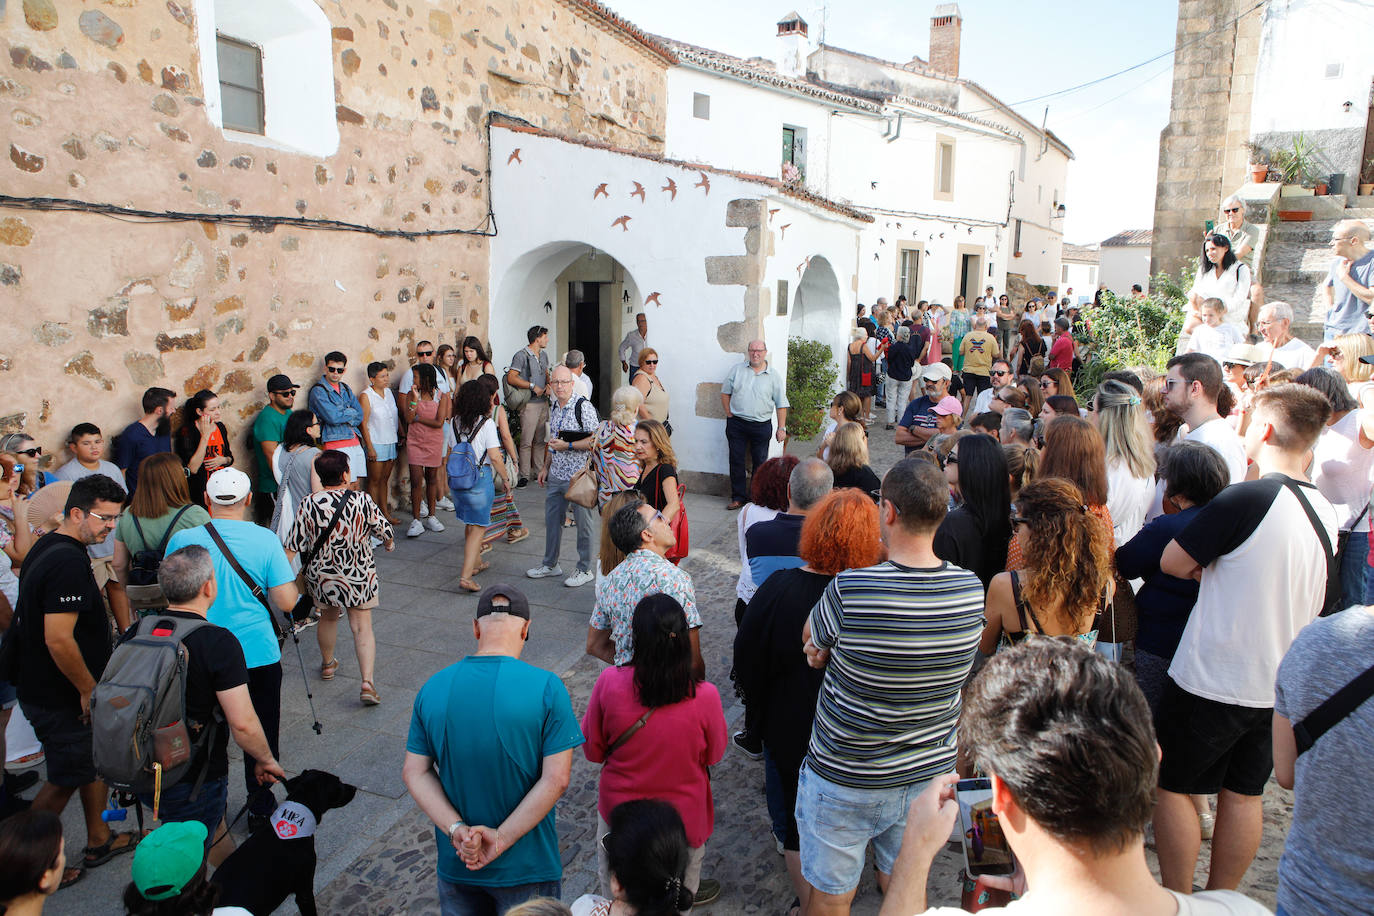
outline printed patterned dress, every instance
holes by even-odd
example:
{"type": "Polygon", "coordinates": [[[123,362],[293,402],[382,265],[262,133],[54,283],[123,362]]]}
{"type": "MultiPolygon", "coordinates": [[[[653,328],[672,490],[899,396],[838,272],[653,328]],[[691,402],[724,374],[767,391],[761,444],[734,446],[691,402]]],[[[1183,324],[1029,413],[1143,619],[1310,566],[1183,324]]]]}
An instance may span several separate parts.
{"type": "Polygon", "coordinates": [[[348,497],[348,502],[331,534],[304,570],[307,592],[318,605],[342,609],[375,607],[378,603],[379,585],[371,538],[375,536],[384,541],[394,539],[394,531],[377,505],[367,493],[342,490],[325,490],[311,495],[301,503],[292,529],[284,546],[299,553],[310,550],[321,533],[329,524],[341,499],[348,497]]]}
{"type": "Polygon", "coordinates": [[[622,425],[608,419],[602,423],[596,433],[596,467],[599,489],[599,503],[603,506],[617,493],[633,489],[639,480],[640,468],[634,449],[634,427],[622,425]]]}

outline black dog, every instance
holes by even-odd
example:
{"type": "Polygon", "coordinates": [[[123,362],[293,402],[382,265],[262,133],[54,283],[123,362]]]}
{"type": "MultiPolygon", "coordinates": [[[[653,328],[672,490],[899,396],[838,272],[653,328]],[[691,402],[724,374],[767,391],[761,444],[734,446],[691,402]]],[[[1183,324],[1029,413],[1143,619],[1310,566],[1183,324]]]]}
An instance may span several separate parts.
{"type": "Polygon", "coordinates": [[[336,775],[316,770],[306,770],[299,775],[286,781],[287,799],[270,818],[268,827],[252,835],[216,870],[211,880],[221,888],[219,906],[240,906],[257,916],[269,916],[293,893],[301,916],[317,916],[313,888],[317,860],[314,837],[315,828],[325,812],[349,804],[355,796],[357,787],[343,783],[336,775]]]}

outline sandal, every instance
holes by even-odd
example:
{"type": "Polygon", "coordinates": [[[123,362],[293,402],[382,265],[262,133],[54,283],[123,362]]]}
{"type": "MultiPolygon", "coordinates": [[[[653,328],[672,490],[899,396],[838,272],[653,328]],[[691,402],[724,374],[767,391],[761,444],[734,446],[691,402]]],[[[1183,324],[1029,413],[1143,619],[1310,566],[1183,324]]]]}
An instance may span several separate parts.
{"type": "Polygon", "coordinates": [[[478,566],[474,569],[473,574],[474,575],[484,572],[490,568],[490,562],[480,562],[478,566]]]}
{"type": "Polygon", "coordinates": [[[380,696],[371,681],[363,680],[360,692],[360,702],[365,706],[376,706],[380,704],[381,700],[380,696]]]}
{"type": "Polygon", "coordinates": [[[489,542],[483,544],[480,553],[485,554],[494,548],[493,544],[489,542]]]}
{"type": "Polygon", "coordinates": [[[794,897],[786,912],[786,916],[800,916],[801,910],[801,905],[799,897],[794,897]]]}
{"type": "Polygon", "coordinates": [[[522,527],[507,535],[507,542],[511,544],[517,543],[529,537],[530,533],[527,527],[522,527]]]}
{"type": "Polygon", "coordinates": [[[336,658],[328,662],[322,664],[321,669],[321,680],[329,680],[334,678],[339,667],[339,662],[336,658]]]}
{"type": "Polygon", "coordinates": [[[64,869],[63,877],[59,885],[59,889],[64,889],[80,881],[85,875],[85,868],[78,866],[72,866],[64,869]]]}
{"type": "Polygon", "coordinates": [[[460,578],[458,584],[461,589],[471,592],[479,592],[483,589],[479,584],[469,578],[460,578]]]}
{"type": "Polygon", "coordinates": [[[110,837],[103,845],[96,847],[85,847],[83,854],[83,868],[94,868],[104,864],[119,855],[133,851],[138,841],[135,835],[131,832],[111,833],[110,837]],[[117,841],[122,837],[126,839],[118,846],[117,841]]]}

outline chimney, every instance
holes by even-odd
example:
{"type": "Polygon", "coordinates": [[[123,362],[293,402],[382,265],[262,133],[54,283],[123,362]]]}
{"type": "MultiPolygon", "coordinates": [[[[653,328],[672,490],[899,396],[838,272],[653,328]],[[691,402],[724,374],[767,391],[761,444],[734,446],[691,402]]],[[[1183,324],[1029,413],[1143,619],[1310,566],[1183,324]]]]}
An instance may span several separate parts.
{"type": "Polygon", "coordinates": [[[797,12],[791,11],[777,23],[778,50],[777,69],[781,75],[792,78],[805,77],[806,59],[809,48],[808,25],[797,12]]]}
{"type": "Polygon", "coordinates": [[[960,40],[962,19],[957,3],[942,3],[936,6],[931,21],[930,32],[929,65],[937,71],[957,78],[959,73],[960,40]]]}

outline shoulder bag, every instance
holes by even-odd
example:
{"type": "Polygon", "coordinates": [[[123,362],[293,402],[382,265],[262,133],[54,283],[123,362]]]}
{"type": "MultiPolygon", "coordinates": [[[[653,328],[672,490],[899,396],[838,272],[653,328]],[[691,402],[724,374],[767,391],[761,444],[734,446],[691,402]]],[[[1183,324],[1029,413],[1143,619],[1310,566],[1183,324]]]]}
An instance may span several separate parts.
{"type": "MultiPolygon", "coordinates": [[[[301,571],[308,578],[308,567],[337,527],[340,518],[354,491],[345,490],[335,509],[330,521],[317,537],[309,551],[301,554],[301,571]]],[[[314,601],[307,592],[303,592],[291,613],[292,620],[299,622],[306,619],[314,608],[314,601]]]]}
{"type": "Polygon", "coordinates": [[[278,619],[266,591],[246,573],[211,522],[206,522],[205,528],[225,559],[254,596],[262,605],[266,611],[279,647],[284,641],[286,633],[278,619]]]}
{"type": "Polygon", "coordinates": [[[512,365],[506,369],[501,378],[502,386],[505,397],[505,406],[518,414],[532,398],[532,389],[513,386],[508,380],[508,374],[511,370],[520,371],[516,364],[522,356],[524,357],[525,375],[529,375],[529,358],[527,349],[522,348],[512,360],[512,365]]]}
{"type": "Polygon", "coordinates": [[[130,513],[130,518],[143,544],[142,549],[132,554],[125,590],[131,609],[140,610],[167,607],[167,602],[155,574],[166,553],[167,546],[181,517],[191,506],[187,505],[180,508],[168,525],[154,552],[151,547],[137,517],[130,513]]]}
{"type": "Polygon", "coordinates": [[[607,749],[606,757],[609,758],[615,751],[621,747],[639,730],[645,725],[652,714],[654,708],[648,708],[645,713],[617,737],[607,749]]]}
{"type": "Polygon", "coordinates": [[[1340,548],[1334,548],[1327,531],[1297,482],[1284,475],[1283,483],[1293,494],[1303,508],[1317,536],[1327,561],[1327,578],[1326,587],[1319,612],[1319,616],[1328,616],[1341,609],[1343,591],[1340,580],[1340,548]]]}
{"type": "MultiPolygon", "coordinates": [[[[564,498],[576,505],[591,509],[597,508],[599,504],[599,481],[595,465],[598,458],[598,448],[594,442],[589,458],[584,467],[575,473],[570,480],[564,498]]],[[[580,432],[582,423],[580,407],[585,398],[579,398],[573,407],[580,432]]],[[[570,449],[573,442],[594,434],[589,433],[585,435],[580,435],[575,439],[567,439],[570,449]]],[[[560,438],[564,438],[563,432],[559,432],[560,438]]]]}
{"type": "Polygon", "coordinates": [[[1292,724],[1299,756],[1311,748],[1316,741],[1326,732],[1346,718],[1374,694],[1374,667],[1370,667],[1348,683],[1298,722],[1292,724]]]}
{"type": "MultiPolygon", "coordinates": [[[[685,486],[678,482],[677,488],[680,504],[679,511],[670,523],[670,527],[676,539],[675,545],[667,551],[666,558],[673,561],[681,560],[687,556],[690,548],[690,529],[685,502],[685,486]]],[[[655,489],[661,492],[662,488],[662,464],[655,469],[658,473],[655,482],[655,489]]]]}

